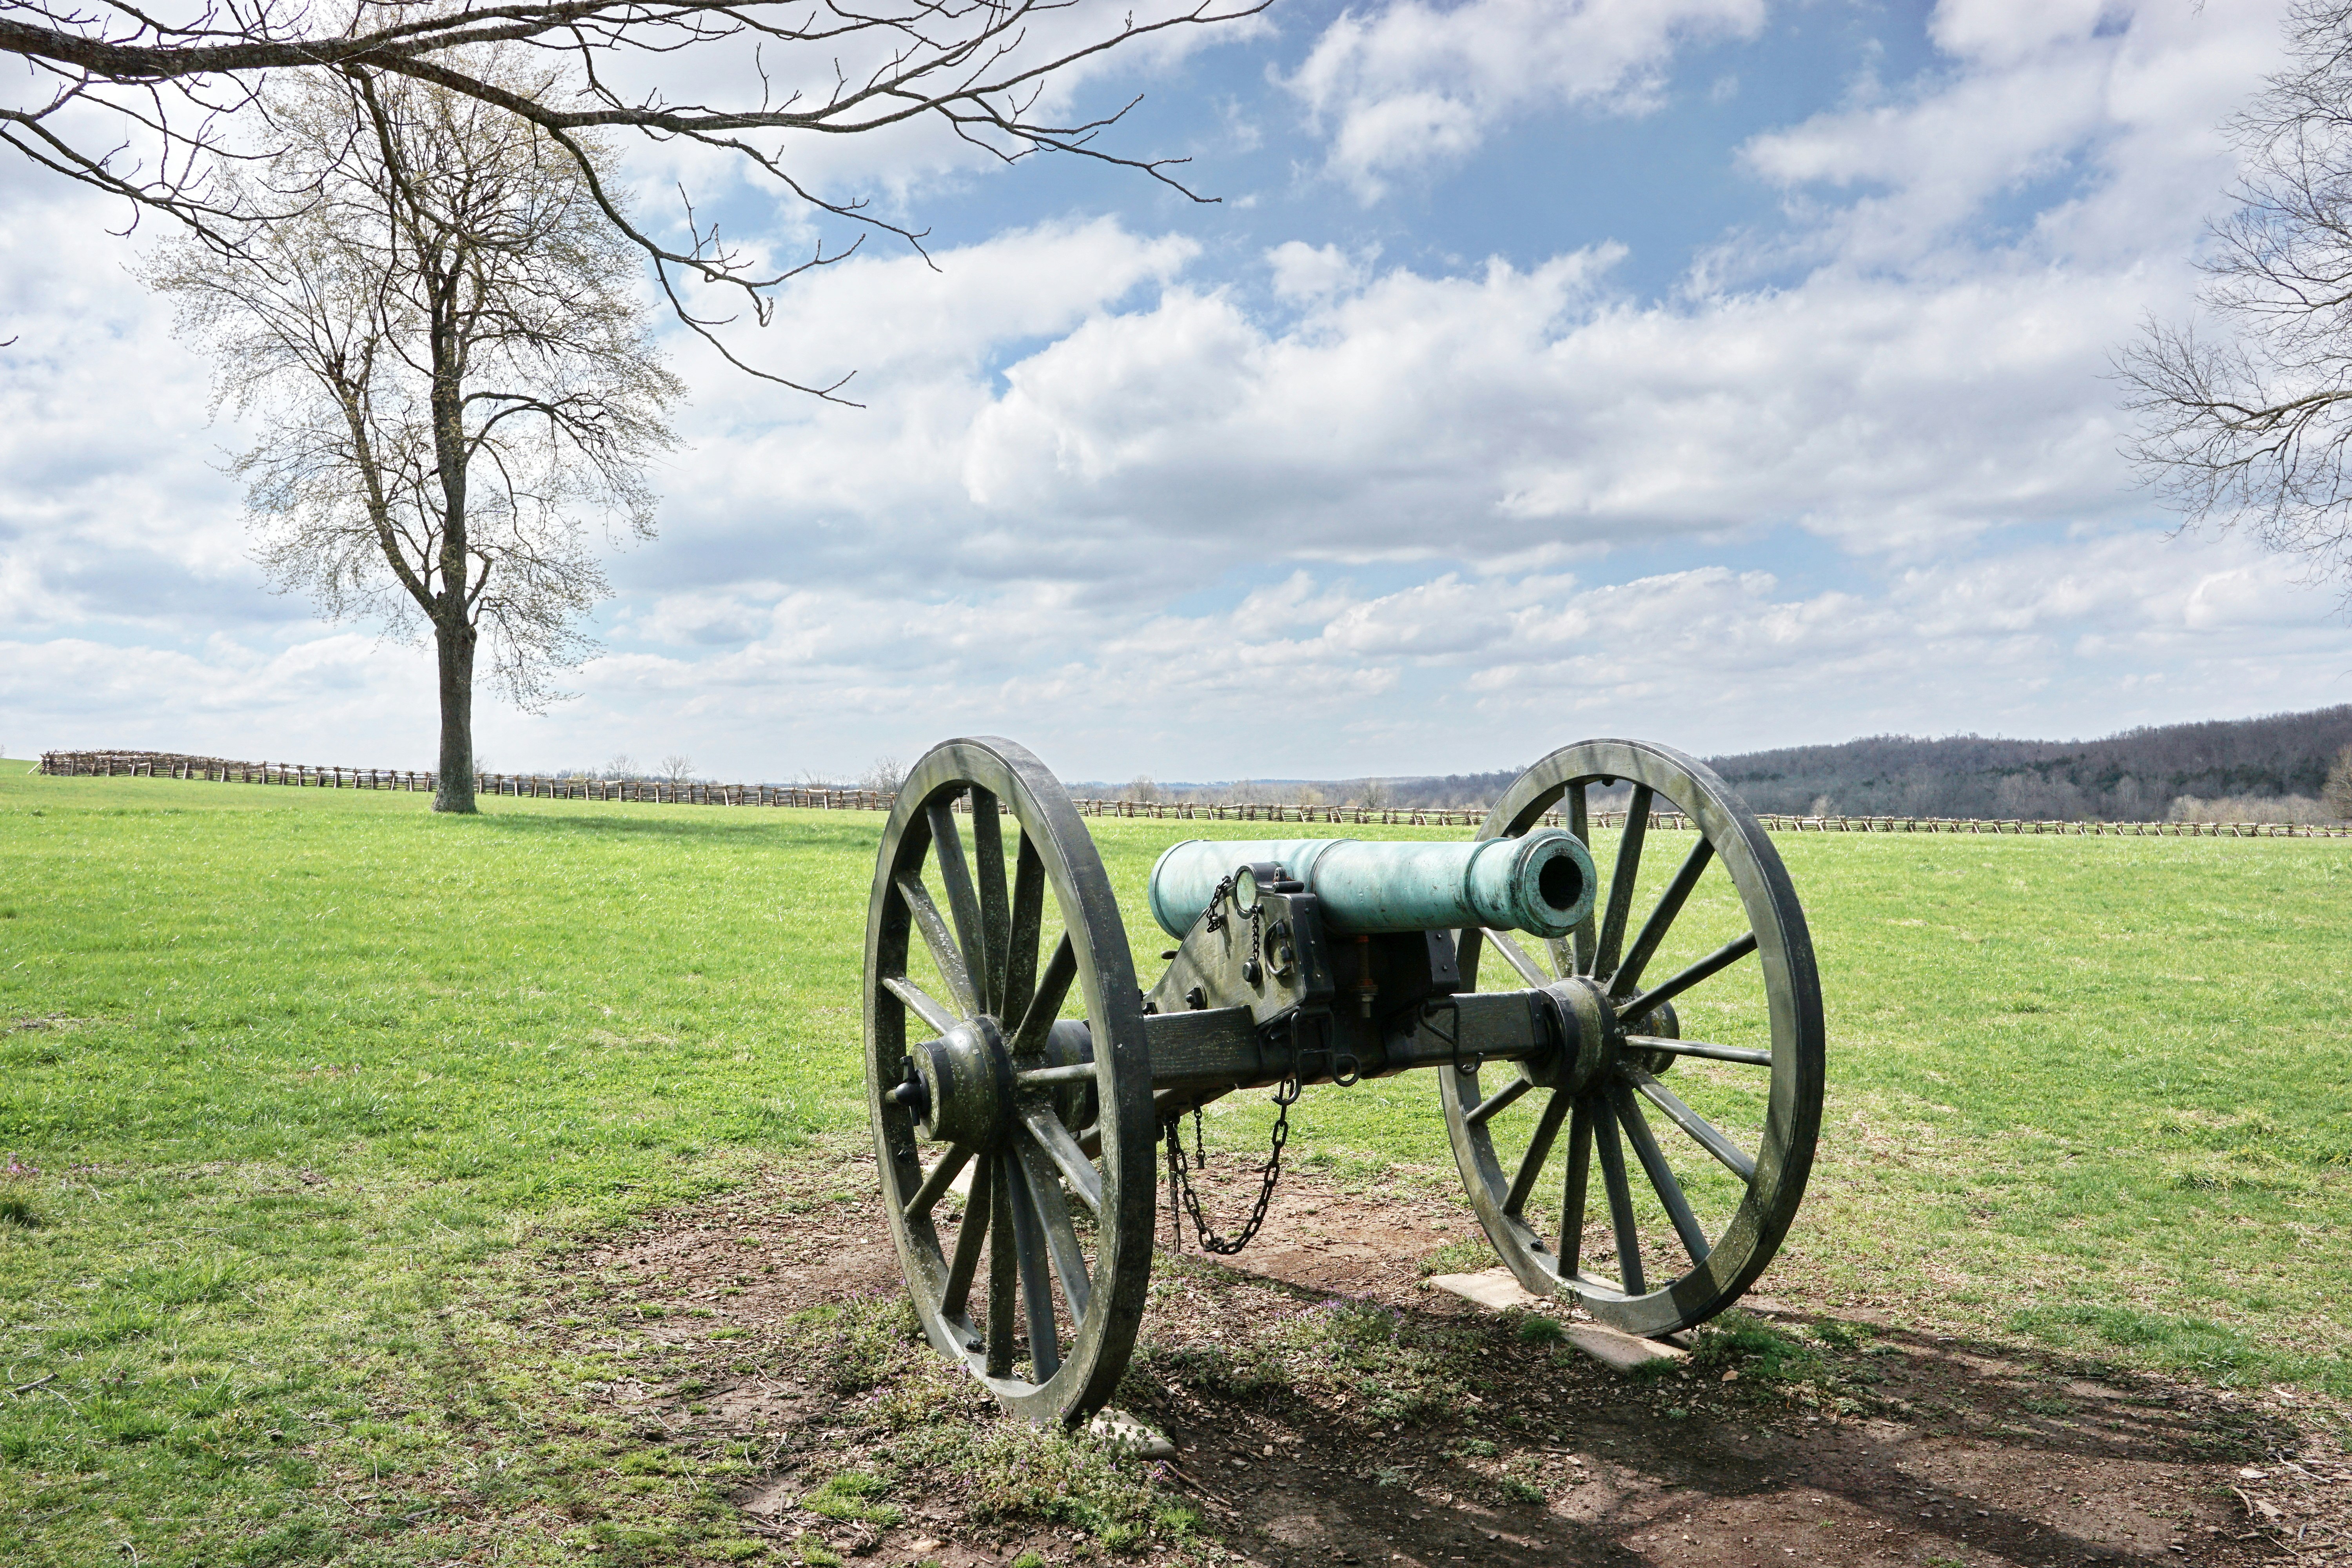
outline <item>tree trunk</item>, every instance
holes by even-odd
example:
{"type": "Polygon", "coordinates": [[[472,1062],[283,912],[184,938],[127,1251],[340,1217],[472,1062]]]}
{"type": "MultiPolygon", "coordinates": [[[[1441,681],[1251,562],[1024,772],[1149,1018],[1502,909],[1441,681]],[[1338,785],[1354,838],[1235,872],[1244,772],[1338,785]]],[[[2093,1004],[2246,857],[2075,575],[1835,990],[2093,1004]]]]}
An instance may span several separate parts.
{"type": "Polygon", "coordinates": [[[439,762],[433,808],[436,812],[476,813],[476,783],[471,728],[472,684],[478,630],[461,620],[455,625],[436,624],[435,630],[440,714],[439,762]]]}

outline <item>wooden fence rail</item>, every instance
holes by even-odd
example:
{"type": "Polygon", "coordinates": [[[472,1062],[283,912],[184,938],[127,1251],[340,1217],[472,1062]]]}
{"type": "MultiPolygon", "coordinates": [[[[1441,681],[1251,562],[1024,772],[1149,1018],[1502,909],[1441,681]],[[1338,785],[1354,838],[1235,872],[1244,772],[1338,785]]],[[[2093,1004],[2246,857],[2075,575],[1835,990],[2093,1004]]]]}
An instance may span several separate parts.
{"type": "MultiPolygon", "coordinates": [[[[478,775],[477,793],[496,796],[862,811],[888,810],[896,799],[890,791],[766,784],[733,784],[485,773],[478,775]]],[[[61,776],[147,777],[299,787],[431,792],[435,776],[429,772],[256,762],[149,752],[56,752],[44,753],[40,772],[61,776]]],[[[2352,824],[2301,825],[2246,823],[2122,822],[1759,814],[1763,826],[1773,832],[1909,833],[2235,837],[2352,837],[2352,824]]],[[[1079,799],[1074,803],[1083,816],[1184,820],[1477,827],[1486,809],[1355,806],[1306,804],[1079,799]]],[[[1680,813],[1652,813],[1649,826],[1661,831],[1687,830],[1692,823],[1680,813]]],[[[1621,826],[1626,813],[1599,809],[1591,815],[1595,826],[1621,826]]],[[[1560,826],[1560,815],[1553,812],[1542,820],[1560,826]]]]}

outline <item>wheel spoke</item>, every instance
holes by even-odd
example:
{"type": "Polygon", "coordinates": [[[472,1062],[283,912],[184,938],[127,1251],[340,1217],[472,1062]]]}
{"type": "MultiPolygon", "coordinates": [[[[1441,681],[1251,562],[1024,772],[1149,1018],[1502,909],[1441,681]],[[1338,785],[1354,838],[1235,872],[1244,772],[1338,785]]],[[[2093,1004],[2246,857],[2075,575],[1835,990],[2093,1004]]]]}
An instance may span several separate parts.
{"type": "Polygon", "coordinates": [[[1061,1285],[1075,1331],[1086,1315],[1090,1296],[1090,1279],[1083,1250],[1080,1247],[1055,1166],[1035,1144],[1024,1141],[1019,1146],[1019,1156],[1025,1178],[1025,1191],[1043,1234],[1051,1266],[1061,1285]]]}
{"type": "MultiPolygon", "coordinates": [[[[1588,785],[1580,783],[1569,786],[1564,795],[1569,830],[1589,851],[1591,844],[1589,818],[1588,785]]],[[[1593,919],[1589,913],[1570,933],[1570,943],[1573,963],[1569,973],[1591,973],[1595,940],[1593,919]]]]}
{"type": "Polygon", "coordinates": [[[1627,1076],[1636,1089],[1712,1155],[1745,1183],[1753,1180],[1757,1162],[1733,1143],[1730,1139],[1689,1107],[1654,1076],[1637,1068],[1628,1068],[1627,1076]]]}
{"type": "Polygon", "coordinates": [[[1496,952],[1530,988],[1540,988],[1551,983],[1551,979],[1533,959],[1522,950],[1509,934],[1498,930],[1488,930],[1485,934],[1496,952]]]}
{"type": "Polygon", "coordinates": [[[1751,931],[1676,973],[1674,977],[1630,1000],[1619,1008],[1619,1018],[1630,1022],[1637,1020],[1658,1005],[1717,973],[1758,950],[1758,937],[1751,931]]]}
{"type": "Polygon", "coordinates": [[[1637,884],[1640,862],[1654,794],[1648,785],[1636,783],[1633,787],[1624,826],[1622,832],[1592,969],[1594,975],[1606,975],[1616,967],[1637,884]]]}
{"type": "Polygon", "coordinates": [[[951,1008],[932,997],[912,980],[897,976],[885,976],[882,981],[882,985],[939,1033],[945,1034],[958,1025],[959,1017],[951,1008]]]}
{"type": "Polygon", "coordinates": [[[1570,1143],[1564,1188],[1559,1251],[1559,1271],[1563,1278],[1573,1278],[1579,1270],[1592,1141],[1592,1121],[1590,1100],[1580,1098],[1574,1105],[1570,1126],[1570,1143]]]}
{"type": "Polygon", "coordinates": [[[1547,955],[1550,960],[1558,978],[1568,978],[1577,973],[1577,959],[1571,937],[1551,937],[1545,939],[1544,944],[1547,955]]]}
{"type": "Polygon", "coordinates": [[[1017,1260],[1019,1286],[1028,1332],[1032,1382],[1042,1385],[1060,1368],[1059,1341],[1053,1306],[1047,1258],[1041,1226],[1029,1190],[1014,1154],[1002,1154],[1000,1177],[1008,1191],[1012,1250],[1017,1260]]]}
{"type": "Polygon", "coordinates": [[[1009,917],[1000,1019],[1017,1019],[1024,1016],[1034,988],[1045,881],[1045,867],[1034,845],[1024,829],[1019,837],[1013,897],[1009,917]]]}
{"type": "Polygon", "coordinates": [[[1018,1279],[1010,1183],[1005,1180],[1004,1159],[1000,1155],[991,1160],[990,1277],[986,1352],[988,1373],[991,1377],[1011,1377],[1017,1308],[1018,1279]]]}
{"type": "Polygon", "coordinates": [[[1055,1067],[1023,1069],[1014,1074],[1015,1086],[1027,1089],[1048,1089],[1074,1083],[1092,1083],[1097,1075],[1095,1064],[1090,1060],[1055,1067]]]}
{"type": "Polygon", "coordinates": [[[1621,1288],[1626,1295],[1636,1296],[1646,1293],[1630,1187],[1613,1115],[1605,1101],[1599,1104],[1593,1122],[1620,1265],[1621,1288]]]}
{"type": "Polygon", "coordinates": [[[1637,1052],[1661,1052],[1665,1054],[1765,1067],[1771,1066],[1771,1051],[1763,1048],[1734,1047],[1702,1041],[1691,1041],[1657,1036],[1626,1035],[1626,1047],[1637,1052]]]}
{"type": "Polygon", "coordinates": [[[1639,985],[1641,976],[1712,858],[1713,844],[1702,835],[1692,847],[1638,933],[1610,982],[1612,994],[1624,996],[1639,985]]]}
{"type": "Polygon", "coordinates": [[[929,1213],[971,1158],[971,1151],[963,1145],[953,1145],[934,1167],[905,1206],[904,1212],[908,1218],[919,1218],[929,1213]]]}
{"type": "Polygon", "coordinates": [[[992,1162],[982,1160],[975,1168],[971,1190],[963,1211],[956,1245],[941,1301],[942,1314],[952,1320],[966,1313],[971,1285],[975,1275],[982,1247],[991,1228],[994,1193],[992,1162]]]}
{"type": "Polygon", "coordinates": [[[1559,1128],[1571,1104],[1568,1096],[1555,1091],[1548,1101],[1523,1156],[1503,1206],[1504,1214],[1515,1216],[1520,1215],[1548,1158],[1559,1128]]]}
{"type": "Polygon", "coordinates": [[[1465,1113],[1464,1119],[1470,1126],[1482,1124],[1495,1114],[1514,1102],[1535,1087],[1530,1079],[1520,1076],[1492,1095],[1485,1098],[1465,1113]]]}
{"type": "Polygon", "coordinates": [[[1703,1265],[1711,1247],[1684,1191],[1656,1142],[1631,1091],[1621,1082],[1611,1086],[1611,1101],[1639,1161],[1695,1267],[1703,1265]]]}
{"type": "Polygon", "coordinates": [[[1049,1106],[1024,1107],[1021,1113],[1024,1123],[1038,1147],[1092,1212],[1099,1216],[1103,1205],[1100,1174],[1081,1150],[1078,1142],[1049,1106]]]}
{"type": "Polygon", "coordinates": [[[1475,927],[1465,927],[1456,932],[1456,957],[1457,973],[1466,977],[1475,976],[1479,964],[1484,938],[1483,930],[1475,927]]]}
{"type": "Polygon", "coordinates": [[[1070,934],[1064,932],[1008,1046],[1014,1061],[1041,1051],[1076,974],[1076,963],[1070,934]]]}
{"type": "Polygon", "coordinates": [[[961,948],[921,880],[912,874],[902,874],[895,882],[931,956],[950,989],[962,1017],[969,1017],[978,1011],[971,977],[961,948]]]}
{"type": "MultiPolygon", "coordinates": [[[[925,807],[932,838],[933,857],[945,891],[967,974],[977,982],[988,973],[988,955],[980,908],[950,801],[944,798],[925,807]]],[[[972,985],[977,1010],[987,1010],[987,1000],[976,983],[972,985]]]]}
{"type": "Polygon", "coordinates": [[[978,969],[985,1010],[1003,1017],[1010,924],[998,797],[993,793],[975,786],[971,793],[971,816],[980,923],[980,944],[986,953],[978,969]]]}

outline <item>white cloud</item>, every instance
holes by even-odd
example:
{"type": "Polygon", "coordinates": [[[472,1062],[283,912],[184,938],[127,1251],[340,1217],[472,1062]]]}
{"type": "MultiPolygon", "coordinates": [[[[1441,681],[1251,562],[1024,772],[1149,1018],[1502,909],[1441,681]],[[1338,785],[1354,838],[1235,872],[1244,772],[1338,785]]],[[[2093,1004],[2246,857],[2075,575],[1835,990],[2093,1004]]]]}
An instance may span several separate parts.
{"type": "MultiPolygon", "coordinates": [[[[2144,312],[2182,310],[2197,224],[2227,174],[2211,125],[2276,53],[2270,17],[2052,5],[1941,7],[1936,71],[1748,142],[1743,166],[1788,193],[1784,232],[1733,235],[1666,299],[1632,295],[1615,245],[1513,263],[1388,265],[1357,237],[1318,233],[1236,253],[1117,219],[1029,224],[922,261],[878,253],[805,279],[743,352],[802,376],[856,367],[863,410],[819,406],[681,355],[698,386],[656,545],[618,557],[609,654],[580,673],[581,702],[533,720],[484,702],[484,747],[500,763],[547,764],[681,750],[734,775],[843,770],[972,730],[1014,734],[1078,777],[1441,771],[1508,763],[1584,732],[1640,732],[1706,752],[1885,730],[2063,733],[2342,700],[2347,684],[2326,597],[2232,541],[2168,540],[2121,468],[2106,354],[2144,312]]],[[[419,656],[302,624],[299,605],[258,595],[202,411],[203,370],[170,346],[89,214],[27,203],[0,237],[0,303],[32,328],[0,398],[0,706],[7,733],[413,765],[430,751],[419,656]]],[[[1323,113],[1332,168],[1366,182],[1413,165],[1380,115],[1428,100],[1468,139],[1546,102],[1639,110],[1681,36],[1754,28],[1751,8],[1474,5],[1442,13],[1409,4],[1337,24],[1291,85],[1323,113]],[[1545,26],[1591,45],[1571,61],[1545,26]]]]}
{"type": "MultiPolygon", "coordinates": [[[[1298,569],[1254,590],[1195,606],[1112,603],[1038,583],[919,600],[890,592],[751,583],[659,597],[642,620],[675,640],[665,649],[632,641],[577,673],[583,700],[536,718],[480,702],[482,746],[501,767],[595,763],[619,750],[686,752],[728,777],[855,772],[877,753],[908,756],[952,733],[1003,732],[1032,745],[1067,777],[1305,776],[1502,767],[1588,733],[1638,733],[1708,752],[1889,731],[2088,734],[2186,716],[2311,706],[2345,698],[2352,684],[2326,595],[2295,586],[2284,564],[2230,541],[2173,541],[2136,529],[1960,554],[1824,588],[1796,589],[1777,572],[1698,565],[1613,584],[1554,571],[1437,576],[1371,591],[1339,571],[1298,569]]],[[[431,730],[424,655],[331,632],[259,650],[226,637],[182,648],[116,647],[81,639],[0,644],[0,704],[10,744],[123,743],[402,767],[426,760],[431,730]]]]}
{"type": "Polygon", "coordinates": [[[1292,239],[1266,252],[1274,292],[1280,299],[1296,301],[1318,300],[1359,285],[1364,277],[1364,266],[1336,245],[1312,247],[1292,239]]]}
{"type": "Polygon", "coordinates": [[[1387,592],[1364,592],[1346,575],[1302,569],[1218,604],[1190,609],[1109,604],[1029,584],[924,604],[850,590],[780,593],[768,630],[741,648],[710,656],[619,655],[587,670],[588,704],[529,726],[549,755],[591,755],[605,717],[658,705],[697,757],[761,756],[768,768],[854,769],[879,752],[906,755],[953,732],[999,732],[1023,739],[1069,777],[1318,775],[1501,766],[1587,733],[1643,733],[1706,752],[1887,731],[2094,733],[2183,716],[2317,705],[2352,690],[2326,595],[2294,586],[2283,565],[2229,541],[2161,541],[2126,530],[1959,556],[1834,587],[1795,591],[1774,572],[1698,566],[1613,584],[1551,571],[1481,576],[1452,572],[1387,592]]]}
{"type": "Polygon", "coordinates": [[[769,439],[770,467],[887,527],[909,510],[967,520],[951,558],[980,571],[980,542],[1011,528],[1033,548],[1030,569],[1066,578],[1198,583],[1263,554],[1270,538],[1299,556],[1341,560],[1435,558],[1494,563],[1531,550],[1706,534],[1796,520],[1863,548],[1912,548],[2003,522],[2137,510],[2116,455],[2105,355],[2147,307],[2168,300],[2169,279],[2018,268],[1926,289],[1892,280],[1824,276],[1787,289],[1636,307],[1606,288],[1613,252],[1580,252],[1525,271],[1496,262],[1468,277],[1430,277],[1400,268],[1345,284],[1336,253],[1293,253],[1279,259],[1313,276],[1316,303],[1287,327],[1262,323],[1231,295],[1168,283],[1139,308],[1100,311],[1005,368],[995,391],[977,351],[958,374],[968,394],[951,430],[898,405],[821,420],[769,439]],[[855,494],[874,450],[845,432],[864,432],[898,455],[878,500],[855,494]],[[1182,537],[1181,560],[1139,560],[1135,541],[1182,537]]]}
{"type": "Polygon", "coordinates": [[[21,629],[93,618],[202,626],[223,600],[235,605],[239,618],[283,619],[284,612],[255,590],[240,532],[236,492],[216,469],[223,448],[240,443],[241,430],[208,420],[208,371],[169,339],[170,310],[142,292],[126,271],[133,249],[106,231],[128,216],[122,205],[33,178],[16,160],[0,160],[0,204],[10,215],[0,229],[0,338],[16,338],[0,355],[0,626],[21,629]]]}
{"type": "Polygon", "coordinates": [[[311,634],[269,650],[222,635],[180,647],[109,644],[79,637],[0,642],[0,705],[12,753],[98,746],[127,746],[263,760],[393,767],[429,767],[432,703],[431,659],[422,651],[347,631],[311,634]],[[394,748],[384,739],[392,732],[418,739],[394,748]]]}
{"type": "Polygon", "coordinates": [[[2084,186],[2079,197],[2060,189],[2033,205],[2032,246],[2084,259],[2141,253],[2158,238],[2178,254],[2231,173],[2217,125],[2278,58],[2280,5],[2273,0],[2229,6],[2117,5],[2097,0],[1946,0],[1929,27],[1950,63],[1903,93],[1816,114],[1793,126],[1753,137],[1740,152],[1747,168],[1790,189],[1807,223],[1795,247],[1811,259],[1854,267],[1951,267],[1990,205],[2022,195],[2038,182],[2084,186]],[[1843,209],[1816,206],[1823,190],[1852,198],[1843,209]]]}
{"type": "Polygon", "coordinates": [[[1753,36],[1764,19],[1764,0],[1471,0],[1448,7],[1395,0],[1373,15],[1345,12],[1324,31],[1307,58],[1286,81],[1328,137],[1328,167],[1368,201],[1377,199],[1392,175],[1462,159],[1498,124],[1517,114],[1543,108],[1585,108],[1617,113],[1641,113],[1658,107],[1664,68],[1677,44],[1695,37],[1753,36]]]}

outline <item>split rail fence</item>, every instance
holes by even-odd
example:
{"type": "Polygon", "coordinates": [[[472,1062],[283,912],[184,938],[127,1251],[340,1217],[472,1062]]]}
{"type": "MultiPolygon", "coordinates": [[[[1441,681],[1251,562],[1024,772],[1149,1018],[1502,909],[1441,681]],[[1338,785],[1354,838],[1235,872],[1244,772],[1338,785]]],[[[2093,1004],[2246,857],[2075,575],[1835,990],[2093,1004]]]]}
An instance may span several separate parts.
{"type": "MultiPolygon", "coordinates": [[[[477,776],[477,793],[488,795],[664,804],[887,811],[896,800],[892,791],[800,785],[734,784],[485,773],[477,776]]],[[[306,788],[431,792],[435,784],[431,772],[257,762],[146,752],[44,752],[40,772],[61,776],[148,777],[306,788]]],[[[2128,822],[1758,814],[1762,826],[1774,832],[2000,834],[2087,836],[2246,837],[2352,837],[2352,824],[2128,822]]],[[[1390,807],[1272,803],[1080,799],[1073,803],[1085,816],[1286,823],[1475,826],[1485,820],[1485,808],[1390,807]]],[[[1690,828],[1689,819],[1679,813],[1652,813],[1650,827],[1665,831],[1690,828]]],[[[1591,824],[1603,827],[1622,826],[1626,812],[1596,810],[1591,824]]],[[[1558,826],[1557,812],[1543,820],[1558,826]]]]}

